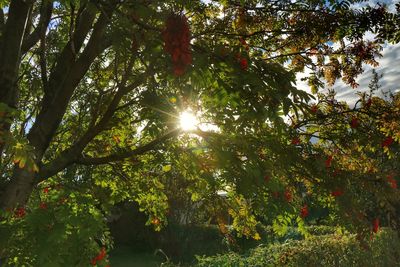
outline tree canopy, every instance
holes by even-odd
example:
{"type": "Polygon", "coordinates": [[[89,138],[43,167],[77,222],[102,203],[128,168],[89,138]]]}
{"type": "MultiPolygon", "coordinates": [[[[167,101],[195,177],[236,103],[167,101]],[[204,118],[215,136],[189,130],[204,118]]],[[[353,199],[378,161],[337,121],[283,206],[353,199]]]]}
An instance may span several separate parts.
{"type": "MultiPolygon", "coordinates": [[[[134,200],[149,216],[149,223],[158,229],[165,224],[173,206],[170,200],[182,194],[218,218],[227,209],[239,234],[258,238],[255,226],[260,221],[273,224],[277,233],[293,221],[301,226],[319,210],[329,209],[330,219],[339,225],[357,228],[361,236],[377,228],[380,219],[395,226],[399,203],[397,190],[399,146],[399,95],[393,95],[383,100],[372,95],[379,86],[378,75],[371,83],[371,93],[362,95],[354,108],[335,100],[334,93],[322,94],[319,89],[340,79],[356,89],[356,77],[362,73],[364,64],[376,66],[384,42],[399,42],[399,5],[395,14],[389,13],[383,4],[356,9],[351,4],[365,1],[304,0],[298,1],[106,1],[77,0],[49,1],[1,1],[0,18],[0,183],[2,219],[6,225],[22,229],[6,236],[6,242],[21,241],[20,235],[33,235],[37,240],[24,244],[34,259],[43,262],[50,256],[29,247],[40,240],[38,232],[64,233],[65,242],[95,235],[102,241],[107,235],[100,221],[113,204],[126,200],[134,200]],[[194,113],[200,125],[185,132],[179,125],[179,115],[186,111],[194,113]],[[296,87],[296,74],[306,69],[312,70],[308,80],[312,95],[296,87]],[[77,229],[86,223],[97,226],[82,234],[77,229]],[[365,41],[364,36],[369,30],[377,35],[373,41],[365,41]],[[222,190],[229,192],[225,199],[217,194],[222,190]]],[[[0,246],[0,254],[11,255],[25,246],[0,246]]],[[[101,242],[89,244],[83,262],[101,242]]]]}

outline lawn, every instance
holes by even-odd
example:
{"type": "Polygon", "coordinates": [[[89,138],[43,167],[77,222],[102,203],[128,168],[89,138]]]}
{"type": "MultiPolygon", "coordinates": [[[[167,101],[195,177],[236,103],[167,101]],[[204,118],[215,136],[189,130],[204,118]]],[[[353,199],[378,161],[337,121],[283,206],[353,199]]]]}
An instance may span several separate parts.
{"type": "Polygon", "coordinates": [[[143,252],[141,253],[136,252],[131,248],[127,246],[119,246],[113,250],[110,254],[110,258],[111,266],[116,267],[158,267],[164,260],[160,254],[155,255],[155,254],[143,252]]]}

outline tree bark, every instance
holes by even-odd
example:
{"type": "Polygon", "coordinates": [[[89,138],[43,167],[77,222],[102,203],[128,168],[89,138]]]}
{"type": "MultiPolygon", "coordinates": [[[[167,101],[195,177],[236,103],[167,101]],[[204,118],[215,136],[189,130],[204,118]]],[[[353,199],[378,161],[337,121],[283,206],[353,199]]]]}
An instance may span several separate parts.
{"type": "MultiPolygon", "coordinates": [[[[36,164],[40,167],[42,158],[50,143],[66,111],[69,102],[77,86],[86,73],[93,62],[111,43],[105,41],[105,29],[109,22],[113,10],[110,8],[108,13],[102,13],[93,27],[93,31],[85,48],[77,60],[73,54],[69,50],[70,41],[66,46],[60,56],[58,63],[52,73],[60,74],[61,75],[50,76],[49,85],[50,92],[45,92],[45,96],[42,103],[42,108],[31,129],[27,137],[30,145],[34,148],[36,164]],[[62,75],[59,69],[65,67],[62,75]],[[70,60],[64,61],[59,61],[67,58],[70,60]]],[[[35,179],[36,175],[25,168],[19,168],[16,166],[9,184],[0,200],[0,209],[12,209],[18,206],[25,205],[36,184],[40,181],[35,179]]],[[[77,29],[78,37],[74,41],[82,44],[86,36],[92,27],[91,23],[93,15],[91,17],[81,18],[87,20],[87,23],[81,24],[82,28],[77,29]]]]}
{"type": "MultiPolygon", "coordinates": [[[[30,143],[35,149],[37,159],[41,159],[45,151],[48,147],[65,113],[70,100],[77,86],[86,73],[93,62],[106,48],[109,44],[104,42],[104,31],[108,23],[107,15],[102,14],[97,21],[94,27],[93,32],[84,50],[80,56],[76,61],[72,59],[70,53],[67,61],[59,62],[60,66],[56,66],[54,70],[55,76],[50,75],[48,86],[51,93],[44,97],[42,104],[42,108],[28,135],[28,139],[30,143]],[[58,73],[64,65],[64,73],[58,73]]],[[[60,57],[63,59],[66,54],[65,50],[68,50],[69,42],[60,57]]],[[[84,38],[81,39],[83,43],[84,38]]]]}
{"type": "MultiPolygon", "coordinates": [[[[19,67],[22,41],[25,33],[29,12],[32,5],[32,1],[15,0],[10,3],[8,19],[4,27],[4,31],[0,41],[0,102],[6,110],[2,110],[3,114],[0,117],[0,141],[2,140],[5,135],[9,132],[10,127],[10,123],[5,120],[9,115],[9,109],[15,109],[17,104],[17,87],[16,83],[19,67]]],[[[2,152],[4,148],[4,142],[0,142],[0,158],[0,163],[2,158],[2,152]]]]}
{"type": "Polygon", "coordinates": [[[0,201],[0,208],[4,210],[11,210],[16,207],[20,205],[24,205],[28,200],[34,186],[34,181],[35,173],[27,171],[28,170],[20,168],[17,166],[15,166],[12,179],[12,183],[9,184],[5,191],[2,195],[0,201]]]}
{"type": "Polygon", "coordinates": [[[43,0],[42,1],[40,9],[40,16],[38,24],[35,30],[27,36],[25,37],[21,47],[21,54],[24,54],[30,50],[39,40],[42,34],[46,32],[49,23],[51,18],[51,16],[53,9],[53,1],[43,0]]]}

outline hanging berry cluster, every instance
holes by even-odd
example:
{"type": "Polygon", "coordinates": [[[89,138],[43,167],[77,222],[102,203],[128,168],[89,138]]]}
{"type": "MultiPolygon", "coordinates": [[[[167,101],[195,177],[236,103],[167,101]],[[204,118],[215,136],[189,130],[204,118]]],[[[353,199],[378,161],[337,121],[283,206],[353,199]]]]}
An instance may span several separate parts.
{"type": "Polygon", "coordinates": [[[162,33],[163,40],[165,45],[164,47],[165,51],[171,55],[173,66],[174,74],[178,76],[182,75],[185,71],[188,65],[192,64],[192,56],[190,48],[190,32],[189,25],[187,19],[184,15],[178,15],[174,14],[169,16],[165,24],[165,28],[162,33]]]}
{"type": "MultiPolygon", "coordinates": [[[[244,71],[246,71],[248,68],[249,63],[246,57],[244,55],[243,57],[241,53],[238,53],[236,56],[237,61],[239,62],[240,68],[244,71]]],[[[249,50],[249,46],[245,40],[246,39],[240,38],[239,41],[242,47],[247,51],[249,50]]]]}
{"type": "MultiPolygon", "coordinates": [[[[99,261],[103,261],[103,259],[105,259],[107,255],[106,251],[104,247],[102,247],[100,251],[96,257],[92,258],[91,263],[92,266],[96,266],[99,261]]],[[[109,267],[109,265],[105,266],[108,267],[109,267]]]]}

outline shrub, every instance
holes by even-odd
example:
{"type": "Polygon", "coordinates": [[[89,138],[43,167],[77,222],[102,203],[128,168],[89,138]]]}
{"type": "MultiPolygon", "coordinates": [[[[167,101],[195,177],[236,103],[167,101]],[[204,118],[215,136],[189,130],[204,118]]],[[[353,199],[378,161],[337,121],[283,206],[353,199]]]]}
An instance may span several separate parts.
{"type": "Polygon", "coordinates": [[[91,194],[68,194],[61,188],[49,190],[45,187],[45,192],[41,194],[42,203],[36,199],[32,199],[26,208],[20,208],[13,212],[5,212],[0,215],[0,266],[47,266],[51,267],[64,266],[89,266],[91,262],[96,262],[98,266],[107,266],[108,258],[105,247],[111,247],[111,239],[107,229],[102,211],[97,208],[97,200],[93,198],[91,194]]]}
{"type": "Polygon", "coordinates": [[[381,231],[368,243],[366,247],[361,246],[355,235],[349,234],[340,235],[334,234],[315,236],[305,240],[291,240],[287,242],[262,246],[256,248],[251,250],[245,255],[240,255],[236,253],[231,253],[209,257],[198,257],[198,267],[215,266],[251,266],[255,267],[270,266],[365,266],[400,266],[400,240],[397,234],[393,231],[387,229],[381,231]]]}

